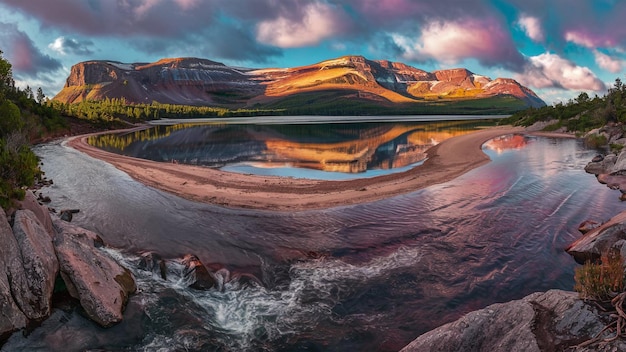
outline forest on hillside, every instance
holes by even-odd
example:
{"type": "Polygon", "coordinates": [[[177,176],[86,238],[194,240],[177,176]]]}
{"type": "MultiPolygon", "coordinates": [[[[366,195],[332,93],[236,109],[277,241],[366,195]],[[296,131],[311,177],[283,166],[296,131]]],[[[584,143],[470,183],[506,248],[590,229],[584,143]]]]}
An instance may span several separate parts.
{"type": "Polygon", "coordinates": [[[515,113],[509,118],[502,121],[503,124],[510,124],[522,126],[529,126],[539,121],[545,121],[550,123],[544,128],[544,131],[553,131],[565,128],[569,131],[582,134],[596,128],[599,128],[609,123],[626,123],[626,87],[620,78],[616,78],[614,85],[608,91],[606,95],[602,96],[595,95],[592,99],[586,92],[582,92],[575,98],[563,103],[562,102],[540,108],[532,108],[515,113]]]}
{"type": "Polygon", "coordinates": [[[26,188],[32,186],[41,173],[37,156],[33,153],[30,147],[30,142],[50,131],[64,127],[66,123],[64,119],[57,110],[50,106],[44,104],[45,96],[40,87],[35,94],[29,86],[23,90],[16,87],[12,72],[12,66],[2,55],[0,50],[0,206],[5,209],[9,208],[13,199],[22,199],[26,188]]]}

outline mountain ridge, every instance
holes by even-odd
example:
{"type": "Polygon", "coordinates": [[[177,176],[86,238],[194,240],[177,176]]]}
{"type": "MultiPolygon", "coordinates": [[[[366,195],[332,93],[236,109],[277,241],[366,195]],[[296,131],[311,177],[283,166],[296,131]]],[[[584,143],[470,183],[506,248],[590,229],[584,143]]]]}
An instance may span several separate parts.
{"type": "Polygon", "coordinates": [[[161,103],[232,108],[279,107],[300,98],[305,102],[315,100],[331,104],[339,104],[343,101],[365,102],[385,108],[420,106],[443,106],[460,102],[507,98],[518,110],[527,107],[540,107],[546,105],[533,91],[509,78],[491,78],[476,74],[464,68],[447,69],[430,72],[401,63],[384,60],[370,60],[362,56],[345,56],[309,65],[287,68],[247,68],[233,67],[211,60],[196,58],[167,58],[151,63],[125,63],[103,60],[84,61],[73,66],[64,87],[53,99],[66,103],[75,103],[87,100],[98,100],[123,98],[130,103],[150,103],[154,101],[161,103]]]}

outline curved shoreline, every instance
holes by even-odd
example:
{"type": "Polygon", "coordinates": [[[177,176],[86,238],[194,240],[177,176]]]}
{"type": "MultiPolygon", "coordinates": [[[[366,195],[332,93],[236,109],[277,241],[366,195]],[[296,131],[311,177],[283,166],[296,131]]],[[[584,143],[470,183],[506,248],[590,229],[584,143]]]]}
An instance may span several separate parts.
{"type": "Polygon", "coordinates": [[[272,176],[244,175],[196,166],[165,163],[152,161],[114,154],[89,145],[85,140],[92,134],[75,137],[68,141],[68,145],[90,156],[111,164],[143,184],[195,201],[233,208],[241,208],[263,210],[294,211],[320,209],[371,202],[415,191],[433,185],[447,182],[491,160],[481,149],[482,144],[493,138],[507,134],[524,132],[524,128],[506,126],[490,128],[451,138],[427,150],[428,159],[421,165],[404,172],[369,178],[341,181],[332,181],[288,178],[272,176]]]}

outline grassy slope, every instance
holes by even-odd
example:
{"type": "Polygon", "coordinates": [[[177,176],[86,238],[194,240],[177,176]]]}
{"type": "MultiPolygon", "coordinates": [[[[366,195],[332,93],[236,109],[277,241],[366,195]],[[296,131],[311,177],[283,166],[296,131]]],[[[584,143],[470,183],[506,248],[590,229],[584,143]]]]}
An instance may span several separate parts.
{"type": "Polygon", "coordinates": [[[507,114],[516,112],[525,108],[525,103],[513,97],[508,96],[463,100],[447,100],[443,99],[399,104],[394,104],[387,101],[375,101],[367,99],[361,99],[354,97],[358,91],[326,91],[305,93],[279,98],[274,101],[262,106],[268,109],[284,109],[287,114],[349,115],[381,115],[396,114],[400,115],[421,114],[507,114]],[[345,95],[352,95],[351,99],[346,99],[345,95]]]}

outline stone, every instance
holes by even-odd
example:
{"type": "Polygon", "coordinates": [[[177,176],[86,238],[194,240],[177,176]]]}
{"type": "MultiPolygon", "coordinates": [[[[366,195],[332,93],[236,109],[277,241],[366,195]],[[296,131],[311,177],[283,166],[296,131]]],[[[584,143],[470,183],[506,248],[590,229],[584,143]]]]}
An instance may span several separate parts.
{"type": "Polygon", "coordinates": [[[599,259],[603,253],[606,253],[614,244],[620,240],[626,239],[626,210],[600,226],[590,231],[567,247],[566,250],[578,263],[582,264],[588,261],[595,261],[599,259]]]}
{"type": "Polygon", "coordinates": [[[611,173],[615,166],[618,157],[614,154],[609,154],[604,157],[601,161],[596,162],[592,161],[585,166],[585,171],[588,173],[597,175],[602,174],[607,174],[611,173]]]}
{"type": "Polygon", "coordinates": [[[61,210],[59,214],[60,219],[67,222],[71,222],[73,218],[73,214],[81,212],[77,209],[63,209],[65,210],[61,210]]]}
{"type": "MultiPolygon", "coordinates": [[[[19,308],[12,295],[8,274],[8,270],[0,270],[0,341],[2,341],[3,336],[26,326],[27,322],[27,318],[19,308]]],[[[0,264],[2,268],[8,268],[11,262],[17,261],[16,255],[18,255],[17,244],[7,219],[4,211],[0,210],[0,243],[3,243],[0,247],[0,264]]]]}
{"type": "Polygon", "coordinates": [[[12,291],[18,305],[27,317],[32,320],[40,320],[49,316],[51,309],[51,300],[56,277],[59,269],[59,265],[49,233],[39,221],[36,215],[31,210],[16,210],[13,229],[19,255],[19,260],[15,260],[8,268],[12,291]]]}
{"type": "Polygon", "coordinates": [[[158,254],[153,252],[148,252],[141,254],[140,259],[138,266],[139,269],[157,274],[162,280],[167,280],[167,271],[166,264],[162,257],[158,254]]]}
{"type": "Polygon", "coordinates": [[[136,286],[134,278],[129,270],[120,265],[97,244],[101,243],[101,239],[97,234],[70,224],[59,219],[55,219],[54,224],[57,234],[54,240],[54,244],[59,261],[61,275],[71,296],[78,299],[89,318],[104,327],[108,327],[120,322],[123,318],[123,312],[130,295],[136,291],[136,286]]]}
{"type": "Polygon", "coordinates": [[[207,290],[216,286],[217,282],[214,276],[203,264],[197,256],[189,254],[183,258],[182,263],[184,265],[183,272],[183,277],[187,283],[188,287],[200,290],[207,290]]]}
{"type": "MultiPolygon", "coordinates": [[[[492,305],[480,310],[469,313],[454,322],[446,324],[420,336],[400,351],[402,352],[433,351],[443,352],[462,351],[523,351],[527,352],[552,351],[562,351],[589,340],[602,330],[607,323],[595,306],[586,303],[578,297],[577,293],[558,290],[551,290],[544,293],[534,293],[520,300],[492,305]]],[[[626,351],[626,343],[620,339],[603,345],[597,343],[575,351],[626,351]]],[[[609,338],[610,334],[605,332],[602,338],[609,338]]]]}
{"type": "Polygon", "coordinates": [[[620,175],[626,173],[626,152],[622,152],[618,155],[617,159],[614,164],[609,173],[612,175],[620,175]]]}
{"type": "Polygon", "coordinates": [[[31,191],[26,191],[24,200],[18,202],[19,209],[26,209],[32,211],[36,216],[39,221],[49,233],[51,240],[54,236],[54,232],[49,210],[47,206],[40,205],[37,198],[31,191]]]}
{"type": "Polygon", "coordinates": [[[578,227],[579,232],[583,234],[585,234],[601,225],[602,224],[593,220],[586,220],[581,223],[578,227]]]}
{"type": "Polygon", "coordinates": [[[604,156],[600,154],[598,154],[598,156],[597,154],[594,158],[593,157],[591,162],[602,162],[604,160],[604,156]]]}

